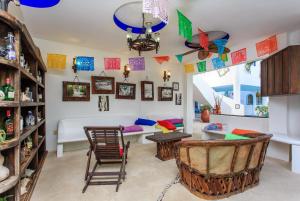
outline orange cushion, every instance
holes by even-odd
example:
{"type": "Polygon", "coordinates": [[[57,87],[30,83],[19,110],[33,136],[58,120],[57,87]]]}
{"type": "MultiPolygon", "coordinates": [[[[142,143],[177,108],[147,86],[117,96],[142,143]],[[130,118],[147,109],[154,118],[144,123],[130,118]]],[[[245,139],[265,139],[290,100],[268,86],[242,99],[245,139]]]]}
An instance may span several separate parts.
{"type": "Polygon", "coordinates": [[[238,129],[234,129],[232,132],[232,134],[242,135],[252,133],[259,133],[259,132],[252,130],[238,129]]]}
{"type": "Polygon", "coordinates": [[[170,122],[165,120],[163,121],[157,121],[159,125],[160,125],[168,129],[169,130],[176,130],[176,126],[175,126],[170,122]]]}

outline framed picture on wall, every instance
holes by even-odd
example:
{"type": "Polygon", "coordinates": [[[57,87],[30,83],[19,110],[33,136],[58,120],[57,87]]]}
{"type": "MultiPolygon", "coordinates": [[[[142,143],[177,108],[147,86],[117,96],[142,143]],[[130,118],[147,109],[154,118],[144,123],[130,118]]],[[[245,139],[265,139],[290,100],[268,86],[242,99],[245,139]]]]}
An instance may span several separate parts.
{"type": "Polygon", "coordinates": [[[172,85],[173,91],[179,91],[179,82],[173,82],[172,85]]]}
{"type": "Polygon", "coordinates": [[[64,81],[63,84],[63,101],[90,101],[90,83],[80,82],[70,82],[64,81]]]}
{"type": "Polygon", "coordinates": [[[123,83],[117,82],[116,85],[116,99],[135,99],[136,89],[136,84],[128,83],[123,83]]]}
{"type": "Polygon", "coordinates": [[[158,101],[173,101],[173,88],[171,87],[158,87],[158,101]]]}
{"type": "Polygon", "coordinates": [[[115,79],[114,77],[96,76],[91,76],[92,88],[92,94],[114,94],[115,92],[115,79]]]}
{"type": "Polygon", "coordinates": [[[176,93],[175,96],[175,105],[182,105],[182,93],[176,93]]]}
{"type": "Polygon", "coordinates": [[[106,95],[102,95],[98,97],[98,107],[100,112],[107,111],[109,111],[109,96],[106,95]]]}
{"type": "Polygon", "coordinates": [[[141,81],[141,100],[144,101],[153,101],[154,99],[154,83],[151,81],[141,81]]]}

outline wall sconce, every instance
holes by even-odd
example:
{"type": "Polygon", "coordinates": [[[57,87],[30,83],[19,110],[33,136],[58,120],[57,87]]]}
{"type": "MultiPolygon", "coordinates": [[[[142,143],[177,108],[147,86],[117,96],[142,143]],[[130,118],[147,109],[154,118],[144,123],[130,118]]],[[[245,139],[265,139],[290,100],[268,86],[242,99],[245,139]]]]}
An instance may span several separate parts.
{"type": "Polygon", "coordinates": [[[75,74],[77,74],[77,67],[76,62],[76,58],[73,58],[73,64],[72,68],[75,74]]]}
{"type": "Polygon", "coordinates": [[[125,80],[128,78],[131,70],[129,66],[130,65],[125,65],[124,68],[124,72],[123,73],[125,80]]]}
{"type": "Polygon", "coordinates": [[[169,81],[171,77],[171,75],[170,71],[164,71],[164,73],[163,78],[164,82],[169,81]]]}

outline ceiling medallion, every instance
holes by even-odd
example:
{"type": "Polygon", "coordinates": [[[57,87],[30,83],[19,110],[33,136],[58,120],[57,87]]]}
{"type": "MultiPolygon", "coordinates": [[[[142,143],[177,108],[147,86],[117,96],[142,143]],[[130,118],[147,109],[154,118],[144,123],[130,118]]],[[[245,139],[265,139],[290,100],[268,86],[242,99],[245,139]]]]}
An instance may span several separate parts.
{"type": "Polygon", "coordinates": [[[160,46],[160,34],[157,32],[166,26],[166,23],[163,22],[156,18],[154,18],[150,15],[142,12],[142,1],[132,2],[124,4],[117,9],[114,14],[114,21],[117,26],[123,30],[127,32],[127,43],[129,50],[133,49],[139,52],[139,56],[144,51],[151,51],[155,50],[157,54],[160,46]],[[137,37],[134,38],[134,34],[138,34],[137,37]]]}

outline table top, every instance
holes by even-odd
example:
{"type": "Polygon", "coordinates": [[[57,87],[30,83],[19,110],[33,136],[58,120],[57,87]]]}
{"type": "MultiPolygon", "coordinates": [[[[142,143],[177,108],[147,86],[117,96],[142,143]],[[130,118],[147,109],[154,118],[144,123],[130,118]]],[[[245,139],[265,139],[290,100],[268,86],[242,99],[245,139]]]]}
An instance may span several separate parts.
{"type": "Polygon", "coordinates": [[[183,138],[193,137],[192,136],[192,135],[180,132],[176,132],[166,133],[167,134],[163,133],[159,132],[160,133],[155,133],[154,135],[146,136],[146,140],[147,139],[151,141],[158,142],[168,142],[172,141],[181,140],[183,138]]]}

